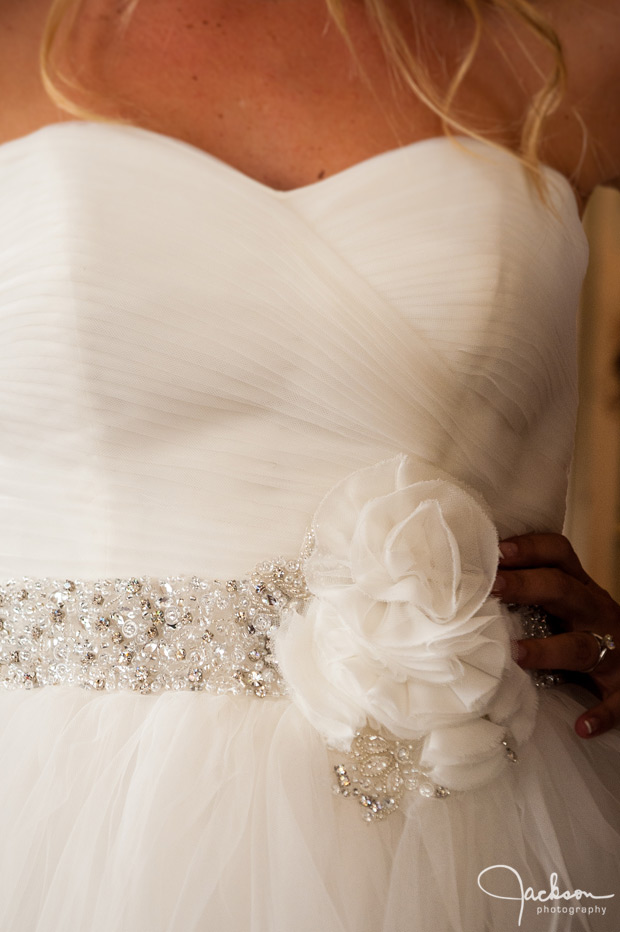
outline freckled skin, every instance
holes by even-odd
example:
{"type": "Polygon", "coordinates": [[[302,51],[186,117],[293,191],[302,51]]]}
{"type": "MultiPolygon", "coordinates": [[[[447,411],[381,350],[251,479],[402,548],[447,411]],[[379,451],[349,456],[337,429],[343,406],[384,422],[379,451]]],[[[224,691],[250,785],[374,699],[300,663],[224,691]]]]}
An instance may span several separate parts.
{"type": "MultiPolygon", "coordinates": [[[[388,149],[441,133],[439,118],[405,89],[394,92],[380,46],[357,0],[345,4],[350,32],[372,86],[365,82],[333,22],[329,24],[323,0],[189,0],[172,6],[168,0],[142,0],[122,41],[115,33],[116,5],[108,0],[86,0],[71,52],[98,98],[83,101],[204,149],[261,182],[278,189],[298,187],[334,173],[388,149]]],[[[620,180],[620,5],[617,0],[544,0],[539,5],[551,15],[563,41],[569,69],[568,96],[547,126],[542,153],[544,161],[570,176],[582,162],[575,181],[584,201],[596,184],[620,180]],[[582,160],[582,123],[587,124],[591,139],[582,160]]],[[[539,85],[536,68],[548,65],[548,55],[523,26],[513,23],[510,29],[496,16],[489,21],[489,31],[457,103],[467,120],[506,145],[516,146],[526,104],[539,85]]],[[[50,0],[5,0],[0,7],[0,142],[66,117],[47,99],[37,73],[38,43],[50,0]]],[[[428,68],[436,78],[454,69],[471,35],[468,14],[450,0],[416,0],[430,38],[428,68]]]]}

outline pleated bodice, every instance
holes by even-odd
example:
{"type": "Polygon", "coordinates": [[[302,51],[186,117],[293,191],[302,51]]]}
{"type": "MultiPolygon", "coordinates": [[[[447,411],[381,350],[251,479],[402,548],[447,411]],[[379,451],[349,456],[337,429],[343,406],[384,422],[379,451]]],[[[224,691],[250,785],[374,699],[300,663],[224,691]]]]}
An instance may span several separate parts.
{"type": "Polygon", "coordinates": [[[588,251],[570,186],[557,172],[545,169],[553,210],[542,205],[513,156],[479,142],[432,139],[377,156],[323,181],[288,192],[275,192],[188,144],[138,128],[75,122],[52,126],[0,148],[0,349],[1,509],[3,574],[88,576],[193,573],[209,577],[244,572],[266,556],[297,554],[308,522],[322,496],[347,473],[402,452],[418,454],[483,494],[502,535],[561,528],[576,411],[575,316],[588,251]]]}

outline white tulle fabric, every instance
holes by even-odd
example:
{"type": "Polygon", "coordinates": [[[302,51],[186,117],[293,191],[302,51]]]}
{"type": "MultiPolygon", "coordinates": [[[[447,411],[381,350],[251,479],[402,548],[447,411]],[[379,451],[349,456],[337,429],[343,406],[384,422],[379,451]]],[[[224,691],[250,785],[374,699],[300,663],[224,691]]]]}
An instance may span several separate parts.
{"type": "Polygon", "coordinates": [[[17,932],[317,932],[492,932],[517,928],[518,904],[483,894],[476,876],[491,864],[509,864],[537,891],[557,872],[562,888],[609,895],[606,914],[540,914],[527,902],[522,929],[604,931],[620,928],[618,877],[620,741],[617,732],[586,743],[571,728],[584,699],[568,687],[542,694],[533,720],[527,710],[531,688],[508,659],[508,627],[487,595],[497,535],[561,528],[575,417],[575,311],[588,253],[571,190],[561,176],[546,170],[554,212],[536,199],[517,161],[480,143],[431,140],[378,157],[307,188],[278,194],[184,143],[129,127],[65,123],[0,148],[0,283],[1,553],[4,577],[240,576],[271,556],[295,557],[319,503],[316,597],[307,625],[290,624],[290,664],[299,669],[299,703],[188,691],[146,695],[58,686],[0,692],[0,928],[17,932]],[[410,794],[400,810],[376,825],[363,822],[357,805],[332,794],[331,756],[317,724],[351,733],[361,709],[405,730],[431,729],[426,751],[435,768],[455,766],[462,775],[468,748],[487,766],[469,726],[525,721],[518,761],[476,787],[441,800],[410,794]],[[428,464],[429,472],[410,474],[403,455],[428,464]],[[357,655],[349,658],[337,635],[344,630],[357,655]],[[303,666],[295,641],[310,639],[303,666]],[[454,709],[473,719],[455,725],[454,709]],[[383,668],[397,693],[384,689],[383,668]]]}

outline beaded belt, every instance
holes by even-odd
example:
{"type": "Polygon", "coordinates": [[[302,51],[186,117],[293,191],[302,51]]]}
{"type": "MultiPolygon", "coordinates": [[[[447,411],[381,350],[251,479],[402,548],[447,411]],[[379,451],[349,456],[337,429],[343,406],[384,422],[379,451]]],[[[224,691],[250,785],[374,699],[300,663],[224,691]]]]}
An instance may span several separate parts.
{"type": "Polygon", "coordinates": [[[64,684],[99,690],[129,688],[145,693],[184,689],[278,697],[288,693],[270,648],[283,608],[296,607],[309,598],[300,561],[278,560],[260,564],[245,580],[209,581],[194,577],[108,579],[93,581],[19,578],[0,585],[0,684],[10,688],[64,684]]]}
{"type": "MultiPolygon", "coordinates": [[[[219,694],[243,694],[263,698],[281,698],[289,693],[272,651],[272,642],[284,609],[300,609],[311,596],[303,576],[303,555],[301,560],[278,560],[259,564],[247,578],[209,581],[196,577],[139,577],[91,581],[24,577],[0,583],[0,685],[10,689],[66,684],[96,690],[132,689],[147,695],[167,690],[191,690],[219,694]]],[[[357,735],[347,756],[334,751],[335,793],[358,800],[367,821],[378,821],[397,809],[405,790],[415,790],[424,797],[445,798],[451,792],[433,781],[418,765],[419,749],[415,742],[400,741],[369,729],[357,735]]],[[[543,612],[529,608],[523,610],[524,636],[545,636],[548,632],[543,612]]],[[[508,759],[516,760],[516,753],[504,742],[508,759]]]]}

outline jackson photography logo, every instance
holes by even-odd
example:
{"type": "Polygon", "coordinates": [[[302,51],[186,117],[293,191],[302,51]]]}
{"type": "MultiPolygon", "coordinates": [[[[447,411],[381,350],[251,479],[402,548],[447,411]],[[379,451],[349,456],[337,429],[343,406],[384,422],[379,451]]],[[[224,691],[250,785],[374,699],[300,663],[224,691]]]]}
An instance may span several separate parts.
{"type": "Polygon", "coordinates": [[[558,873],[551,873],[549,880],[549,888],[536,891],[531,886],[525,887],[522,878],[516,869],[506,864],[497,864],[484,868],[479,874],[477,880],[479,888],[487,895],[493,898],[514,901],[519,904],[517,925],[521,926],[526,902],[535,904],[536,914],[540,916],[557,914],[569,916],[579,915],[596,916],[605,916],[607,909],[607,905],[597,902],[611,899],[615,894],[597,894],[579,889],[560,891],[558,884],[558,873]],[[501,888],[504,893],[495,892],[501,888]],[[510,874],[511,878],[507,877],[506,872],[510,874]]]}

